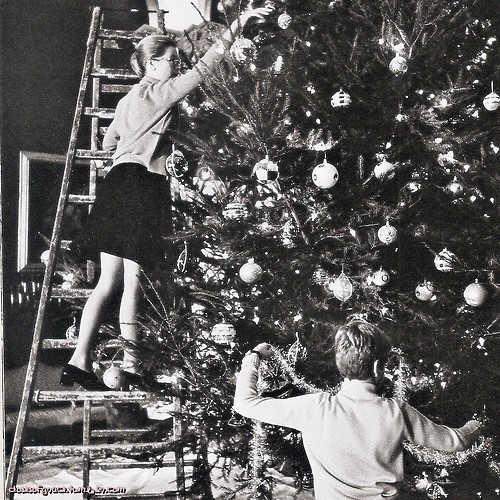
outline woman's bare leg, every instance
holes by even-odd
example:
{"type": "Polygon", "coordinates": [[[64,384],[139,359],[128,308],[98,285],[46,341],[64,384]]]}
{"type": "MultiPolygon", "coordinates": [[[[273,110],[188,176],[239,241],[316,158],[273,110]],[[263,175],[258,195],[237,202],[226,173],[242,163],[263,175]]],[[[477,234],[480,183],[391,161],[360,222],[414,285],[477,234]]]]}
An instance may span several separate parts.
{"type": "Polygon", "coordinates": [[[91,360],[91,349],[94,338],[100,327],[103,318],[110,300],[123,284],[124,264],[124,259],[105,253],[101,253],[101,272],[98,283],[86,302],[82,314],[78,339],[76,348],[68,363],[86,371],[92,371],[91,360]]]}

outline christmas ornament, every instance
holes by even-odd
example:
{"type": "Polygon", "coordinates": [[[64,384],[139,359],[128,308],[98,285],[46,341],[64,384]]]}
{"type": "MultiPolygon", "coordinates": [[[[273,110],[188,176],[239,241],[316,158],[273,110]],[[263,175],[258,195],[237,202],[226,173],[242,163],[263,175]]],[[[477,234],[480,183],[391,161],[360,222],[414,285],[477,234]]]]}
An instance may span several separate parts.
{"type": "Polygon", "coordinates": [[[284,70],[284,60],[283,58],[280,54],[276,59],[272,67],[273,73],[276,75],[282,74],[284,70]]]}
{"type": "Polygon", "coordinates": [[[297,229],[294,222],[291,218],[283,225],[282,234],[282,242],[287,248],[291,248],[295,246],[295,240],[297,236],[297,229]]]}
{"type": "Polygon", "coordinates": [[[382,287],[388,284],[390,280],[390,276],[389,273],[382,268],[379,268],[381,269],[377,271],[373,274],[372,278],[372,282],[377,286],[382,287]]]}
{"type": "Polygon", "coordinates": [[[188,164],[182,152],[176,149],[174,143],[172,146],[172,152],[167,158],[165,167],[168,174],[173,177],[178,178],[182,177],[186,173],[188,169],[188,164]]]}
{"type": "Polygon", "coordinates": [[[278,17],[277,22],[278,26],[282,29],[284,30],[288,29],[292,21],[292,18],[288,13],[284,12],[278,17]]]}
{"type": "Polygon", "coordinates": [[[278,179],[279,175],[278,165],[269,159],[267,154],[266,157],[255,164],[254,168],[252,173],[254,174],[259,182],[266,183],[274,182],[278,179]]]}
{"type": "Polygon", "coordinates": [[[493,83],[492,81],[491,86],[491,93],[484,97],[483,102],[483,106],[489,111],[493,111],[497,110],[500,106],[500,96],[496,93],[494,92],[493,83]]]}
{"type": "Polygon", "coordinates": [[[73,323],[67,329],[65,333],[66,339],[71,340],[78,338],[78,330],[76,326],[76,317],[73,317],[73,323]]]}
{"type": "Polygon", "coordinates": [[[217,324],[212,328],[211,335],[211,339],[216,343],[225,345],[229,345],[233,341],[236,334],[236,329],[232,324],[223,322],[217,324]]]}
{"type": "Polygon", "coordinates": [[[252,40],[242,37],[237,37],[231,47],[230,52],[233,58],[239,63],[244,63],[253,59],[254,59],[256,52],[256,47],[252,40]]]}
{"type": "Polygon", "coordinates": [[[456,260],[456,256],[451,252],[445,248],[435,256],[434,260],[434,264],[437,270],[444,272],[447,272],[453,270],[452,263],[456,260]]]}
{"type": "Polygon", "coordinates": [[[452,195],[457,197],[464,193],[464,187],[462,183],[460,183],[456,177],[446,186],[446,191],[448,192],[452,195]]]}
{"type": "Polygon", "coordinates": [[[222,212],[223,217],[227,220],[246,220],[249,216],[249,211],[247,207],[243,203],[237,202],[229,202],[225,207],[222,212]]]}
{"type": "Polygon", "coordinates": [[[395,242],[397,238],[397,229],[389,224],[389,221],[387,221],[385,226],[380,227],[377,233],[379,240],[383,243],[387,245],[391,244],[395,242]]]}
{"type": "Polygon", "coordinates": [[[415,287],[415,295],[419,300],[427,302],[433,299],[434,295],[434,287],[431,281],[425,281],[415,287]]]}
{"type": "Polygon", "coordinates": [[[325,189],[332,187],[337,183],[339,176],[337,168],[332,164],[327,162],[326,157],[323,162],[314,167],[312,174],[312,179],[315,185],[320,188],[325,189]]]}
{"type": "Polygon", "coordinates": [[[346,107],[350,105],[351,99],[350,95],[342,90],[337,91],[331,98],[331,104],[333,108],[346,107]]]}
{"type": "Polygon", "coordinates": [[[48,262],[49,258],[49,250],[44,250],[40,256],[40,261],[46,266],[48,262]]]}
{"type": "Polygon", "coordinates": [[[374,174],[376,178],[381,179],[387,178],[390,179],[394,176],[396,165],[388,161],[385,158],[377,164],[374,169],[374,174]]]}
{"type": "Polygon", "coordinates": [[[342,271],[338,277],[329,285],[329,288],[335,297],[342,302],[347,301],[352,295],[353,291],[353,287],[351,282],[344,272],[342,271]]]}
{"type": "Polygon", "coordinates": [[[476,280],[474,283],[468,285],[464,291],[463,295],[465,300],[467,304],[473,307],[479,307],[483,305],[487,301],[488,297],[488,292],[487,288],[476,280]]]}
{"type": "Polygon", "coordinates": [[[289,349],[287,355],[287,359],[290,364],[295,367],[298,361],[301,361],[307,358],[307,351],[300,341],[299,335],[296,333],[296,340],[289,349]]]}
{"type": "Polygon", "coordinates": [[[122,369],[116,366],[111,366],[104,372],[103,377],[103,381],[105,385],[111,389],[119,390],[124,384],[124,374],[122,369]]]}
{"type": "Polygon", "coordinates": [[[325,270],[321,268],[314,271],[312,278],[313,283],[324,286],[325,285],[329,282],[333,280],[329,273],[325,270]]]}
{"type": "Polygon", "coordinates": [[[430,484],[426,491],[428,498],[435,500],[446,498],[448,497],[448,495],[445,491],[440,484],[439,484],[435,482],[430,484]]]}
{"type": "Polygon", "coordinates": [[[178,271],[183,272],[185,271],[188,259],[188,255],[187,244],[188,243],[184,242],[184,247],[177,259],[176,266],[178,270],[178,271]]]}
{"type": "Polygon", "coordinates": [[[397,76],[401,75],[407,72],[408,69],[407,60],[403,55],[397,54],[391,61],[389,65],[389,68],[391,72],[397,76]]]}
{"type": "Polygon", "coordinates": [[[422,187],[421,184],[415,181],[410,181],[406,186],[407,190],[411,193],[413,193],[418,192],[421,188],[422,187]]]}
{"type": "Polygon", "coordinates": [[[257,264],[251,260],[250,260],[241,267],[239,273],[240,277],[245,283],[250,284],[257,283],[255,282],[259,281],[263,273],[262,268],[257,264]]]}

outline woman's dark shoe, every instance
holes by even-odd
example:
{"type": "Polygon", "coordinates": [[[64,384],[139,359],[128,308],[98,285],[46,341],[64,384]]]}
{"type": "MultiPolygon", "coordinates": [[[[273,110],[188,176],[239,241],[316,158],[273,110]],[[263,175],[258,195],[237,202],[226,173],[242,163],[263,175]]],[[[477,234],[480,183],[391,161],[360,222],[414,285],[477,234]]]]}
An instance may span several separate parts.
{"type": "Polygon", "coordinates": [[[84,370],[80,369],[73,365],[67,364],[62,371],[60,380],[60,384],[66,386],[72,386],[76,383],[86,390],[101,391],[106,391],[110,390],[104,383],[100,381],[96,375],[92,372],[88,372],[84,370]]]}

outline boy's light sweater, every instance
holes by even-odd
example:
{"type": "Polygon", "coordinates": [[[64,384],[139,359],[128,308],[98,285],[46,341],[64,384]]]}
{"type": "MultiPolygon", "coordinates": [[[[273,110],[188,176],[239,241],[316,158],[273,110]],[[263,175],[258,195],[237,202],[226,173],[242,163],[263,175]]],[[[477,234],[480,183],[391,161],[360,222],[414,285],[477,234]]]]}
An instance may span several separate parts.
{"type": "Polygon", "coordinates": [[[399,484],[404,480],[402,443],[406,440],[438,450],[454,452],[464,450],[477,438],[478,424],[473,420],[458,430],[435,424],[411,406],[403,402],[380,397],[375,393],[376,387],[373,383],[355,380],[345,380],[336,396],[323,392],[286,399],[263,398],[258,395],[256,388],[259,361],[257,355],[251,354],[245,357],[237,380],[234,409],[244,416],[272,424],[293,428],[301,432],[305,449],[313,472],[315,496],[318,500],[381,498],[397,496],[399,484]]]}

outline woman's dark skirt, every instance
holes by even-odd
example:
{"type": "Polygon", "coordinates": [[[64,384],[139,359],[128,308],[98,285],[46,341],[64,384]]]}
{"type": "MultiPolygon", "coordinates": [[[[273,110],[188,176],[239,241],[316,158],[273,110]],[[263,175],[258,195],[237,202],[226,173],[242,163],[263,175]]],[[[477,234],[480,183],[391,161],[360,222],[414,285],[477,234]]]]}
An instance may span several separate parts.
{"type": "Polygon", "coordinates": [[[146,268],[151,268],[165,257],[166,246],[164,238],[170,233],[171,221],[171,209],[169,183],[163,175],[150,172],[144,166],[134,163],[125,163],[114,166],[98,186],[94,205],[87,219],[83,232],[76,240],[74,246],[79,256],[96,261],[101,251],[107,253],[134,261],[146,268]]]}

